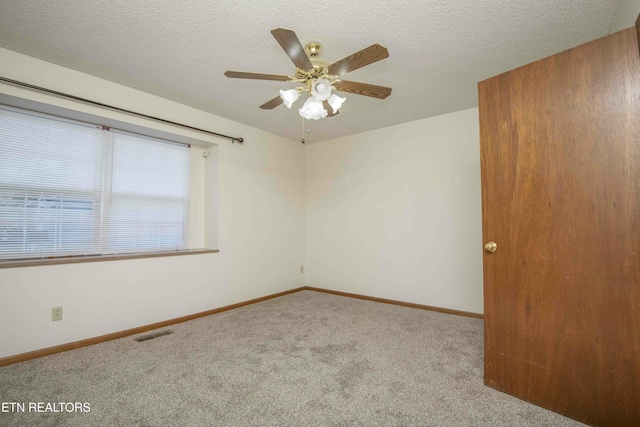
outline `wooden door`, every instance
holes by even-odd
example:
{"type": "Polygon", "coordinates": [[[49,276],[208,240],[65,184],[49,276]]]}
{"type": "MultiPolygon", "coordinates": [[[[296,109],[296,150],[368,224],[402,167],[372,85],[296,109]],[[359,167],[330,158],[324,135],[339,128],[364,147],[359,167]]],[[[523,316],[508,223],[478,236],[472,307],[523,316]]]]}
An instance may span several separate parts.
{"type": "Polygon", "coordinates": [[[483,220],[483,238],[497,243],[497,252],[484,254],[485,340],[485,384],[546,408],[594,425],[640,425],[640,61],[636,29],[628,29],[479,83],[483,220]]]}

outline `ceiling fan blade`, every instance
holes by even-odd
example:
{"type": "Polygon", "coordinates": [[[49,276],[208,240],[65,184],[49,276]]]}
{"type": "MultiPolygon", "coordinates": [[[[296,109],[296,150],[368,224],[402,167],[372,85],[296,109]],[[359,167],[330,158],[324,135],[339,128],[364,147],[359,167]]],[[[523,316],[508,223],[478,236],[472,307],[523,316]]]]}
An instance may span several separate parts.
{"type": "Polygon", "coordinates": [[[297,67],[305,71],[314,68],[306,53],[295,32],[288,29],[278,28],[271,31],[272,34],[296,66],[297,67]]]}
{"type": "Polygon", "coordinates": [[[386,58],[389,56],[388,51],[386,48],[378,44],[374,44],[362,50],[344,58],[336,62],[328,67],[328,74],[339,76],[378,61],[386,58]]]}
{"type": "Polygon", "coordinates": [[[280,105],[283,101],[281,97],[279,96],[278,96],[260,106],[261,109],[272,109],[280,105]]]}
{"type": "Polygon", "coordinates": [[[266,74],[245,72],[231,71],[227,71],[224,73],[226,77],[233,78],[253,79],[264,80],[285,81],[289,81],[291,79],[287,76],[282,75],[266,74]]]}
{"type": "Polygon", "coordinates": [[[333,110],[327,100],[323,100],[323,105],[327,112],[327,117],[332,117],[340,113],[338,111],[334,113],[333,110]]]}
{"type": "Polygon", "coordinates": [[[384,99],[390,95],[392,90],[391,88],[387,87],[355,82],[342,80],[333,84],[334,88],[339,91],[347,92],[356,94],[366,96],[382,99],[384,99]]]}

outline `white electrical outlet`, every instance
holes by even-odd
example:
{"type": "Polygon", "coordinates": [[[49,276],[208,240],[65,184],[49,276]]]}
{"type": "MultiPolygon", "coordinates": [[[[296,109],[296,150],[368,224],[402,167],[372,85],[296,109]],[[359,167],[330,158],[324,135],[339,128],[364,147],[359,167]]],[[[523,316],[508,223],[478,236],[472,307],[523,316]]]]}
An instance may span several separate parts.
{"type": "Polygon", "coordinates": [[[52,321],[55,321],[62,320],[62,306],[57,306],[59,307],[53,307],[52,310],[52,321]]]}

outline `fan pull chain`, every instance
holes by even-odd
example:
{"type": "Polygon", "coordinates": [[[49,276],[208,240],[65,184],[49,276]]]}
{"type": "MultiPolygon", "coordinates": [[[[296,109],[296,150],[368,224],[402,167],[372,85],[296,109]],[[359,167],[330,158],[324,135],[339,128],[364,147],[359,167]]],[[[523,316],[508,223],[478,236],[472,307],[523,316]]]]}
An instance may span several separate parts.
{"type": "Polygon", "coordinates": [[[302,126],[301,143],[304,144],[305,142],[304,134],[305,130],[305,120],[303,116],[302,119],[302,126]]]}

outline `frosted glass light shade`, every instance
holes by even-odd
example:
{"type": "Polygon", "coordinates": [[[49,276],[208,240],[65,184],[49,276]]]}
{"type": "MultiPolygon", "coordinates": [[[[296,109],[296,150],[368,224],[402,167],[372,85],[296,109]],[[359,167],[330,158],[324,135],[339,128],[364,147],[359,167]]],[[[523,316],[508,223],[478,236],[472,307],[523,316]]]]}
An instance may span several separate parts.
{"type": "Polygon", "coordinates": [[[327,116],[328,112],[324,107],[322,101],[318,100],[313,97],[309,97],[302,107],[299,111],[299,114],[306,119],[311,120],[318,120],[327,116]]]}
{"type": "Polygon", "coordinates": [[[299,98],[299,94],[297,90],[295,89],[285,90],[280,90],[280,96],[282,99],[284,104],[287,108],[291,108],[293,103],[299,98]]]}
{"type": "Polygon", "coordinates": [[[311,94],[316,100],[323,101],[327,99],[331,94],[332,87],[330,82],[326,79],[319,78],[315,81],[312,86],[311,90],[311,94]]]}
{"type": "Polygon", "coordinates": [[[328,102],[331,107],[333,111],[333,113],[337,113],[346,99],[346,98],[338,96],[334,94],[329,98],[328,102]]]}

